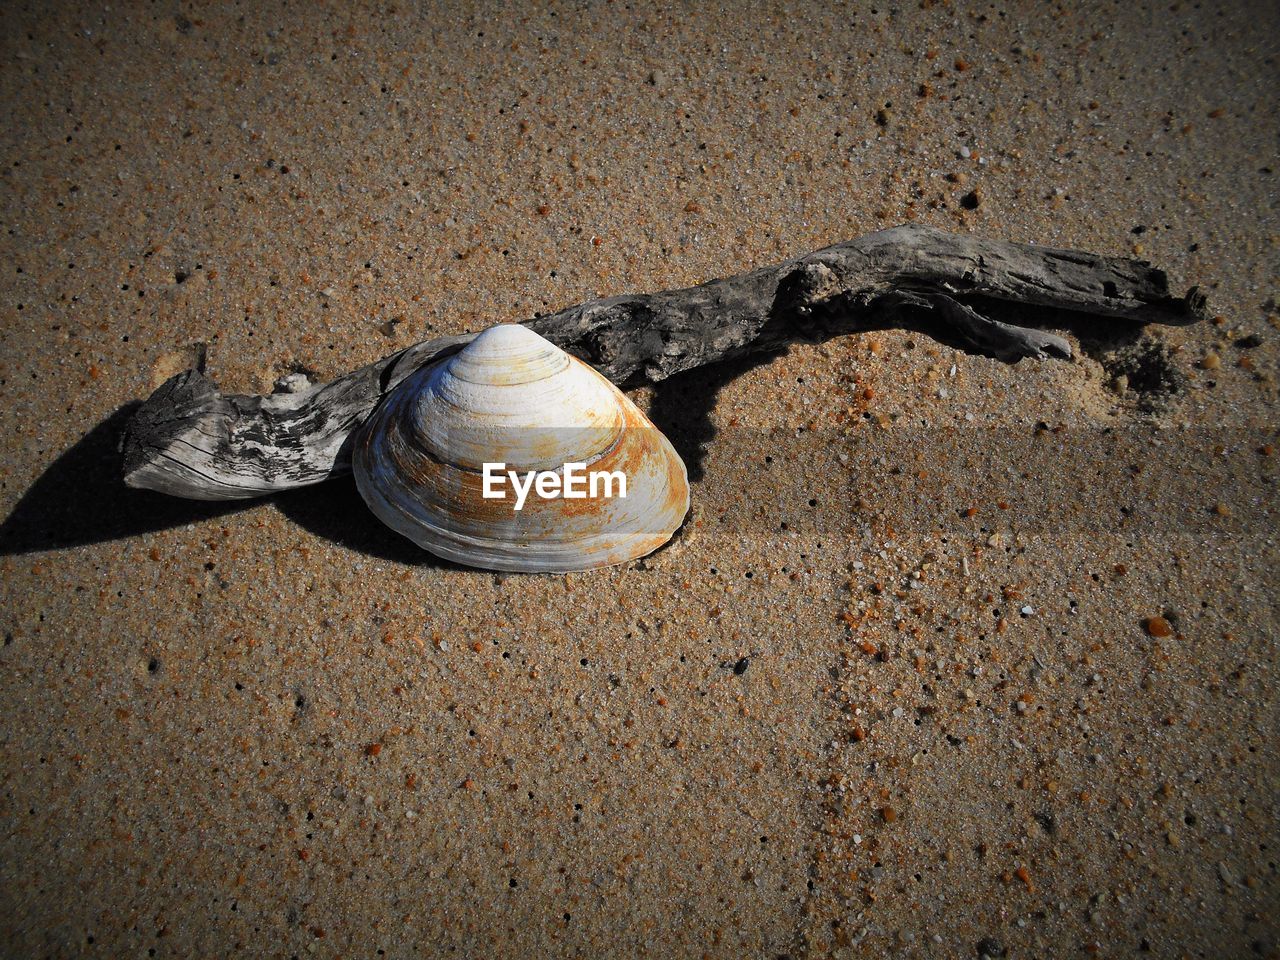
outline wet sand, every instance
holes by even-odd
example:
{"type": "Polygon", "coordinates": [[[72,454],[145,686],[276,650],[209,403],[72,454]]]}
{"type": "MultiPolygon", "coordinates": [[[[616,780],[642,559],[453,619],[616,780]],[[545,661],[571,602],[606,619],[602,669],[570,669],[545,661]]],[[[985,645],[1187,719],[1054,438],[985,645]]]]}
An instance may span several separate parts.
{"type": "Polygon", "coordinates": [[[1266,4],[1085,7],[730,5],[715,13],[615,3],[503,12],[496,6],[61,6],[3,14],[0,336],[0,703],[0,937],[9,956],[635,956],[678,957],[1275,956],[1280,948],[1276,652],[1277,72],[1276,13],[1266,4]],[[1187,328],[1069,328],[1076,359],[1005,364],[915,330],[858,334],[754,364],[705,369],[633,395],[686,456],[697,514],[686,538],[642,564],[571,576],[500,576],[436,563],[375,522],[348,478],[265,501],[203,506],[121,488],[114,443],[131,404],[200,357],[225,391],[255,393],[294,370],[325,380],[428,336],[473,331],[603,295],[696,284],[902,222],[1146,259],[1208,290],[1215,321],[1187,328]]]}

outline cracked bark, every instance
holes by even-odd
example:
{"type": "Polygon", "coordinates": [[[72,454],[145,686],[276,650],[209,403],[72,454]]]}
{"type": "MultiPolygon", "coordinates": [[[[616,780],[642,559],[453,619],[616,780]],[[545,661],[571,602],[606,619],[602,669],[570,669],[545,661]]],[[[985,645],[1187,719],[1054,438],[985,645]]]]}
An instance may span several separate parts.
{"type": "MultiPolygon", "coordinates": [[[[1194,287],[1182,297],[1171,295],[1166,274],[1146,262],[954,234],[908,224],[881,231],[772,266],[679,290],[611,297],[582,304],[527,322],[529,327],[594,366],[620,387],[652,384],[694,367],[855,332],[899,311],[931,311],[939,324],[984,352],[1012,362],[1025,357],[1071,357],[1069,342],[1052,333],[999,321],[983,314],[984,302],[995,300],[1138,323],[1188,324],[1206,317],[1205,297],[1194,287]]],[[[381,399],[413,371],[461,349],[470,335],[426,340],[335,380],[300,392],[262,396],[222,395],[212,381],[195,369],[176,375],[157,389],[127,424],[121,443],[126,484],[188,498],[215,500],[255,497],[318,482],[349,471],[350,440],[381,399]]]]}

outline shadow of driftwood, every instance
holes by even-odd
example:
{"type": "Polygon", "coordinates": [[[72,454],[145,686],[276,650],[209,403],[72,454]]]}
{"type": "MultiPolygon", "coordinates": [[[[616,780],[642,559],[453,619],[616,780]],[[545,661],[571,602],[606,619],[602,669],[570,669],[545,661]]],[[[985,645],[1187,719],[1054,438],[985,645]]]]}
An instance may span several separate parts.
{"type": "Polygon", "coordinates": [[[716,433],[711,417],[719,391],[730,382],[757,367],[770,362],[786,351],[780,350],[687,371],[660,382],[654,386],[649,418],[667,437],[685,462],[690,482],[700,481],[704,474],[702,462],[707,446],[716,433]]]}
{"type": "Polygon", "coordinates": [[[123,426],[139,405],[132,402],[111,415],[55,460],[23,496],[0,526],[0,555],[9,555],[92,544],[169,528],[232,513],[252,505],[253,501],[214,502],[181,500],[156,493],[129,488],[122,482],[117,443],[123,426]]]}
{"type": "Polygon", "coordinates": [[[418,567],[448,570],[467,569],[433,556],[378,520],[362,500],[352,475],[332,479],[318,485],[275,495],[270,500],[284,516],[315,535],[370,557],[418,567]]]}

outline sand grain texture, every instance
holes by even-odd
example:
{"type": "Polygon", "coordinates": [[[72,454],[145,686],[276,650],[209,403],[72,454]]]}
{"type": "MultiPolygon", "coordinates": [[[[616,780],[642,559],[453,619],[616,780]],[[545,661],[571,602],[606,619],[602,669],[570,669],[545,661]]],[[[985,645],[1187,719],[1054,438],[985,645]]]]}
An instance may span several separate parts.
{"type": "Polygon", "coordinates": [[[162,8],[129,4],[6,8],[2,33],[0,191],[0,629],[0,952],[16,956],[1076,956],[1274,956],[1280,944],[1276,667],[1277,35],[1269,5],[835,7],[813,4],[675,14],[647,5],[391,8],[256,5],[162,8]],[[638,565],[572,577],[503,577],[434,564],[370,517],[348,479],[250,504],[191,504],[122,488],[115,443],[131,403],[199,357],[228,392],[262,392],[293,371],[322,381],[428,336],[457,334],[602,296],[694,284],[912,219],[947,229],[1149,259],[1207,290],[1220,322],[1113,334],[1043,318],[1073,341],[1077,361],[1005,364],[902,330],[851,336],[763,362],[689,373],[634,396],[686,456],[701,520],[682,543],[638,565]]]}

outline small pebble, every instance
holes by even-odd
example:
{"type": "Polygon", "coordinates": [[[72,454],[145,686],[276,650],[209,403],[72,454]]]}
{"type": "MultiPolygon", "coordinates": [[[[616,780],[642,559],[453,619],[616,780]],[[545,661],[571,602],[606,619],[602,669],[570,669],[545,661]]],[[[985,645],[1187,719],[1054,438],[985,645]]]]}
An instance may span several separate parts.
{"type": "Polygon", "coordinates": [[[300,372],[293,372],[277,379],[274,384],[274,393],[299,393],[309,389],[311,383],[306,373],[300,372]]]}

